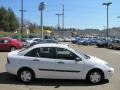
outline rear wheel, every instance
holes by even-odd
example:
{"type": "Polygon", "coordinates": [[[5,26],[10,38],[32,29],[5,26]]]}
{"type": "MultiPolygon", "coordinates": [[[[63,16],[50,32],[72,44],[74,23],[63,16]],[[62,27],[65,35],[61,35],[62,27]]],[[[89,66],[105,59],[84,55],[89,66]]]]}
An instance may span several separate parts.
{"type": "Polygon", "coordinates": [[[90,83],[94,84],[97,84],[101,82],[104,78],[104,74],[99,70],[94,70],[90,72],[89,73],[87,77],[87,79],[90,83]]]}
{"type": "Polygon", "coordinates": [[[18,78],[24,83],[29,83],[34,80],[35,77],[33,71],[31,69],[23,68],[25,69],[21,69],[18,73],[18,78]]]}
{"type": "Polygon", "coordinates": [[[11,51],[13,51],[17,49],[15,47],[11,47],[10,50],[11,51]]]}

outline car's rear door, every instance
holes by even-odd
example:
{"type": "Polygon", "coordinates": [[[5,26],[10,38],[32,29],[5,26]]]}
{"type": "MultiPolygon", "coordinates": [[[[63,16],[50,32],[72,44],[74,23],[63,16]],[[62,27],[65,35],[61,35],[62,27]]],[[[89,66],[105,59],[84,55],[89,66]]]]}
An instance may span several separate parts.
{"type": "Polygon", "coordinates": [[[24,62],[21,64],[25,64],[23,65],[30,67],[35,71],[37,79],[38,78],[54,78],[55,72],[53,70],[55,69],[55,65],[53,64],[55,64],[55,60],[53,54],[54,53],[50,53],[53,48],[49,47],[45,47],[43,48],[37,48],[28,53],[24,56],[24,62]]]}

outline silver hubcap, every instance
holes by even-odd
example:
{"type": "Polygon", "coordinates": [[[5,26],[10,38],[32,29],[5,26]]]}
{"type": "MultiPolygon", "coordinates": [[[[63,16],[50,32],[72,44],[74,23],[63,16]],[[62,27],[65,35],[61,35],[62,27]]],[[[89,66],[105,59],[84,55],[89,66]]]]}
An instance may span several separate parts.
{"type": "Polygon", "coordinates": [[[100,73],[96,72],[93,72],[90,76],[90,81],[93,83],[97,83],[101,80],[101,76],[100,73]]]}
{"type": "Polygon", "coordinates": [[[31,80],[32,76],[30,72],[28,71],[24,71],[21,73],[21,77],[22,81],[27,82],[31,80]]]}

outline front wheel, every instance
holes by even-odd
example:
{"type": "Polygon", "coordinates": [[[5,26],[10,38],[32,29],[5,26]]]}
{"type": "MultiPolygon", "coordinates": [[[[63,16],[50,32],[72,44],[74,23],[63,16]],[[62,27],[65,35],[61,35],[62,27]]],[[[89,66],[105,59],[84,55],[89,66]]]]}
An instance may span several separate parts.
{"type": "Polygon", "coordinates": [[[90,83],[94,84],[98,84],[99,83],[103,80],[104,76],[102,72],[97,70],[95,71],[96,70],[92,71],[88,74],[87,79],[90,83]]]}
{"type": "Polygon", "coordinates": [[[15,47],[11,47],[10,50],[11,51],[13,51],[17,49],[15,47]]]}
{"type": "Polygon", "coordinates": [[[28,69],[23,69],[19,71],[18,74],[18,78],[24,83],[29,83],[34,80],[34,74],[32,70],[28,69]]]}

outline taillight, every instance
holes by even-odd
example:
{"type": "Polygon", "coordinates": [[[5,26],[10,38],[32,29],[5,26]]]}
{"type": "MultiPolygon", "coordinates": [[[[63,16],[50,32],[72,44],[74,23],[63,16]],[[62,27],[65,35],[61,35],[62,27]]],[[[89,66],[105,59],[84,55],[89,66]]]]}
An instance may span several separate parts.
{"type": "Polygon", "coordinates": [[[10,64],[10,62],[8,58],[7,59],[7,63],[10,64]]]}

